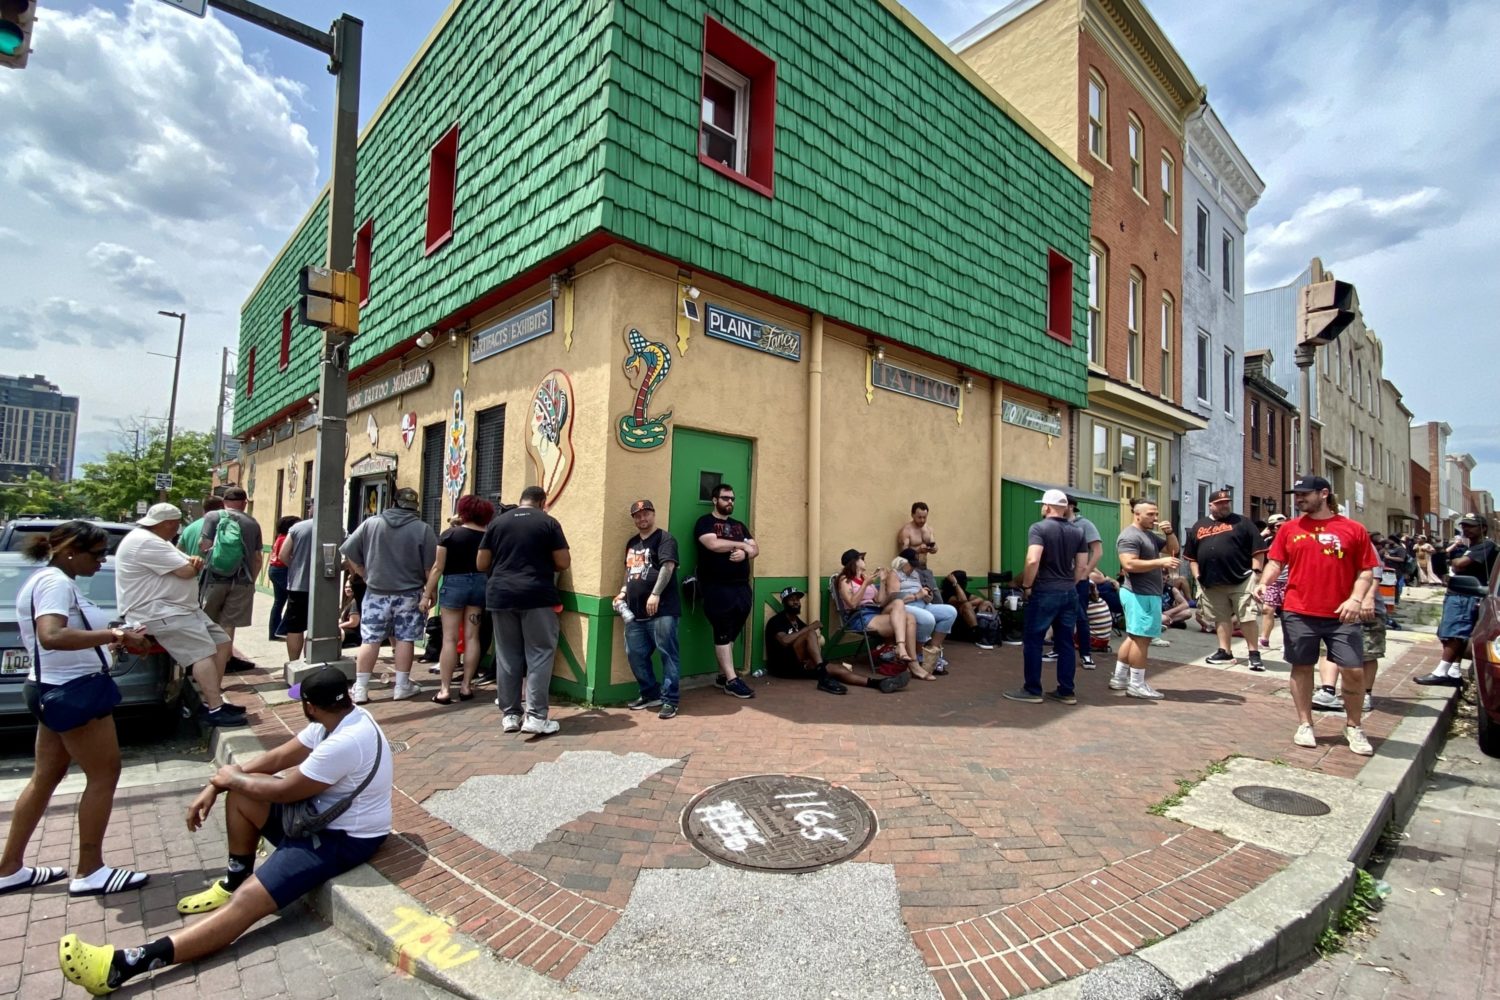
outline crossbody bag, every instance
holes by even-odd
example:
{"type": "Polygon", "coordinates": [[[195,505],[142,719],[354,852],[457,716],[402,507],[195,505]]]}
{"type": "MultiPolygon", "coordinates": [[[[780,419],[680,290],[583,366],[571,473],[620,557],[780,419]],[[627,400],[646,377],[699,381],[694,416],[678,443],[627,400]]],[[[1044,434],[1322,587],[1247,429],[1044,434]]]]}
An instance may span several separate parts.
{"type": "MultiPolygon", "coordinates": [[[[54,732],[67,732],[111,713],[122,699],[118,686],[109,673],[109,665],[101,649],[96,646],[92,648],[100,663],[101,671],[49,687],[40,695],[39,705],[42,724],[54,732]]],[[[33,626],[33,654],[38,685],[44,685],[43,662],[39,641],[34,588],[32,590],[30,616],[33,626]]],[[[70,610],[77,609],[84,625],[90,624],[81,609],[76,586],[70,581],[72,600],[70,610]]]]}
{"type": "Polygon", "coordinates": [[[369,772],[355,789],[322,811],[317,810],[312,797],[283,805],[281,818],[283,831],[291,838],[316,838],[330,823],[344,814],[358,796],[369,786],[381,763],[385,740],[377,730],[377,752],[374,764],[369,772]]]}

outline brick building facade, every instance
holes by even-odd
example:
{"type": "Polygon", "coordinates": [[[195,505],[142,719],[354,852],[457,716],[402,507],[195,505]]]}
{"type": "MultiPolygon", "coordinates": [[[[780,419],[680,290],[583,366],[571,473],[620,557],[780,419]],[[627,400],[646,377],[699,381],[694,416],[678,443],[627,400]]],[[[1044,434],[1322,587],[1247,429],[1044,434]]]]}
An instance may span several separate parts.
{"type": "Polygon", "coordinates": [[[1263,520],[1276,512],[1289,513],[1287,492],[1293,478],[1292,459],[1292,440],[1296,409],[1285,390],[1269,377],[1271,354],[1267,349],[1247,351],[1244,360],[1243,393],[1244,434],[1243,457],[1244,488],[1238,503],[1239,511],[1255,520],[1263,520]]]}

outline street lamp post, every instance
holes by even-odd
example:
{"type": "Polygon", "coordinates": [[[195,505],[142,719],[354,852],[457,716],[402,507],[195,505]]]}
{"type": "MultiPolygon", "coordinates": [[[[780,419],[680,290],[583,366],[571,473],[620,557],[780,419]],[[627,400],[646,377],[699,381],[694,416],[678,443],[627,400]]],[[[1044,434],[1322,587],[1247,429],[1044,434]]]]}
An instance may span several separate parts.
{"type": "MultiPolygon", "coordinates": [[[[174,368],[164,448],[163,473],[170,476],[172,469],[172,449],[175,420],[175,413],[178,391],[185,327],[186,313],[159,310],[157,314],[178,319],[179,323],[176,351],[174,356],[174,368]]],[[[168,492],[165,488],[158,491],[158,500],[163,502],[167,500],[168,492]]]]}

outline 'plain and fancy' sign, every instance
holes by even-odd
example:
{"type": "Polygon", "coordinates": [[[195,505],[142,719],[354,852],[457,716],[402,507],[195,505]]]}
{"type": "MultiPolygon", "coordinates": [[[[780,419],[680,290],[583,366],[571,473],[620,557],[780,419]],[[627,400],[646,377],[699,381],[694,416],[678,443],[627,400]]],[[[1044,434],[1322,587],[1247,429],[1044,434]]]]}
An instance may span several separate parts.
{"type": "Polygon", "coordinates": [[[473,333],[470,342],[470,362],[477,362],[552,332],[554,327],[553,300],[547,299],[542,303],[500,320],[473,333]]]}
{"type": "Polygon", "coordinates": [[[802,341],[800,333],[724,309],[710,303],[706,308],[704,331],[708,336],[727,341],[793,361],[800,361],[802,341]]]}
{"type": "Polygon", "coordinates": [[[417,365],[362,387],[356,391],[350,393],[348,400],[347,413],[351,414],[394,396],[426,384],[433,378],[433,367],[430,361],[423,361],[417,365]]]}

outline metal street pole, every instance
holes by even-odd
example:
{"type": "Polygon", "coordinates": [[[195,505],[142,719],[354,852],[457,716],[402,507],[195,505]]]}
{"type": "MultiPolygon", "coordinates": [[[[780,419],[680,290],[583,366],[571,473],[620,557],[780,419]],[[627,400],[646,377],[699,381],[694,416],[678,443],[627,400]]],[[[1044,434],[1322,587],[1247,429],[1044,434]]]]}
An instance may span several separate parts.
{"type": "MultiPolygon", "coordinates": [[[[176,351],[174,357],[174,368],[164,449],[164,455],[162,473],[169,475],[172,471],[172,449],[175,420],[175,411],[178,393],[181,359],[183,347],[186,314],[162,310],[158,310],[159,315],[178,318],[179,324],[176,351]]],[[[167,500],[168,490],[162,488],[158,493],[158,500],[163,502],[167,500]]]]}
{"type": "Polygon", "coordinates": [[[216,414],[215,435],[213,453],[213,459],[216,469],[222,463],[223,440],[223,422],[225,405],[228,364],[228,347],[223,347],[221,358],[221,373],[219,387],[219,394],[216,414]]]}

